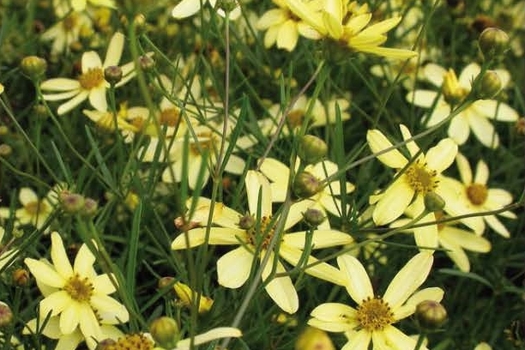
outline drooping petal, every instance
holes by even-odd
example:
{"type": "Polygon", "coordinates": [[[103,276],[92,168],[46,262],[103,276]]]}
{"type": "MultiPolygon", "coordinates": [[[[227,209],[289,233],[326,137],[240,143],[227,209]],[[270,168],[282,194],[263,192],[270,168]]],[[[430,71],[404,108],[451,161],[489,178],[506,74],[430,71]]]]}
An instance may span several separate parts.
{"type": "MultiPolygon", "coordinates": [[[[417,341],[401,332],[395,327],[391,325],[385,327],[382,332],[376,332],[372,333],[372,340],[375,347],[377,343],[377,347],[380,349],[415,349],[417,341]]],[[[421,350],[429,350],[426,346],[422,345],[418,348],[421,350]]]]}
{"type": "Polygon", "coordinates": [[[176,5],[171,14],[174,18],[179,19],[189,17],[193,15],[198,12],[201,8],[201,1],[206,4],[207,0],[183,0],[176,5]]]}
{"type": "Polygon", "coordinates": [[[433,255],[427,252],[421,252],[408,261],[406,265],[399,271],[391,282],[385,293],[383,298],[390,306],[394,310],[405,302],[426,279],[429,273],[433,263],[433,255]]]}
{"type": "Polygon", "coordinates": [[[290,52],[294,49],[297,44],[299,37],[296,22],[290,19],[281,25],[278,32],[277,37],[276,43],[278,48],[286,50],[290,52]]]}
{"type": "Polygon", "coordinates": [[[487,118],[500,121],[507,122],[512,122],[516,121],[519,117],[518,112],[507,104],[500,102],[496,100],[478,100],[473,103],[472,108],[474,108],[478,114],[487,118]]]}
{"type": "Polygon", "coordinates": [[[338,265],[345,277],[346,281],[345,287],[353,300],[359,303],[368,298],[374,298],[374,293],[372,285],[367,273],[363,266],[358,259],[348,254],[337,257],[338,265]]]}
{"type": "Polygon", "coordinates": [[[70,278],[73,274],[73,269],[67,255],[61,238],[58,232],[52,232],[51,235],[52,246],[51,253],[51,258],[54,266],[57,272],[65,279],[70,278]]]}
{"type": "Polygon", "coordinates": [[[227,253],[217,260],[217,265],[218,281],[220,285],[229,288],[239,288],[244,284],[249,277],[254,258],[253,254],[245,248],[241,246],[227,253]]]}
{"type": "MultiPolygon", "coordinates": [[[[420,227],[414,228],[414,236],[417,246],[428,252],[432,252],[433,251],[427,248],[438,248],[438,228],[436,224],[428,224],[420,227]]],[[[420,219],[417,223],[420,224],[428,223],[436,221],[436,217],[433,211],[420,219]]]]}
{"type": "MultiPolygon", "coordinates": [[[[297,293],[290,277],[288,276],[281,277],[272,277],[270,281],[266,285],[265,289],[273,301],[284,311],[291,314],[295,313],[299,307],[299,301],[297,293]]],[[[266,282],[273,270],[274,259],[276,259],[273,253],[269,253],[272,254],[262,273],[262,279],[266,282]]],[[[277,259],[275,273],[282,274],[286,272],[284,266],[277,259]]],[[[261,253],[261,260],[263,256],[261,253]]]]}
{"type": "Polygon", "coordinates": [[[446,226],[440,232],[440,239],[444,239],[450,242],[453,242],[459,246],[465,249],[476,252],[485,253],[489,252],[491,249],[491,243],[486,239],[481,236],[475,234],[475,233],[454,227],[446,226]]]}
{"type": "Polygon", "coordinates": [[[263,31],[268,29],[273,26],[277,25],[286,21],[287,17],[286,12],[282,9],[271,9],[266,12],[260,17],[256,23],[255,28],[263,31]]]}
{"type": "Polygon", "coordinates": [[[89,94],[89,91],[85,90],[81,90],[77,95],[68,101],[60,105],[57,110],[57,114],[60,115],[66,114],[68,112],[72,110],[88,98],[89,94]]]}
{"type": "Polygon", "coordinates": [[[77,327],[79,323],[81,317],[81,303],[74,301],[70,301],[67,306],[62,312],[60,316],[60,331],[64,334],[69,334],[73,332],[77,327]]]}
{"type": "Polygon", "coordinates": [[[506,238],[510,238],[510,233],[506,227],[497,219],[495,215],[488,215],[483,217],[484,219],[491,228],[503,237],[506,238]]]}
{"type": "MultiPolygon", "coordinates": [[[[367,133],[367,141],[372,153],[377,153],[393,146],[391,142],[378,130],[369,130],[367,133]]],[[[389,167],[396,169],[402,168],[406,165],[407,161],[405,157],[396,149],[392,149],[386,153],[376,156],[381,162],[389,167]]]]}
{"type": "MultiPolygon", "coordinates": [[[[458,243],[445,235],[440,234],[440,243],[443,248],[446,249],[446,253],[450,258],[457,266],[461,271],[466,272],[470,271],[470,263],[468,257],[462,247],[458,245],[458,243]]],[[[475,237],[479,237],[473,234],[471,234],[475,237]]],[[[446,229],[442,229],[443,233],[446,229]]]]}
{"type": "Polygon", "coordinates": [[[106,88],[102,86],[100,87],[91,89],[88,96],[89,101],[92,107],[93,107],[97,110],[102,112],[106,111],[108,107],[106,97],[106,88]]]}
{"type": "Polygon", "coordinates": [[[79,317],[79,327],[81,331],[85,338],[93,338],[98,341],[102,340],[102,334],[99,322],[93,310],[89,304],[85,303],[79,303],[79,315],[76,316],[79,317]]]}
{"type": "MultiPolygon", "coordinates": [[[[225,228],[214,227],[209,229],[208,244],[215,245],[237,245],[241,242],[246,242],[247,238],[246,231],[241,229],[225,228]]],[[[175,250],[191,248],[204,244],[206,239],[208,228],[197,228],[181,234],[172,242],[171,248],[175,250]]]]}

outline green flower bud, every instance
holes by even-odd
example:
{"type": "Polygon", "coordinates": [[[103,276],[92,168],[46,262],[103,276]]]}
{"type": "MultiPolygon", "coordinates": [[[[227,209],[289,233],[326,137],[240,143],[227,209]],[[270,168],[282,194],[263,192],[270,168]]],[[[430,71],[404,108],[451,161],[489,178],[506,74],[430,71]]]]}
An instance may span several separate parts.
{"type": "Polygon", "coordinates": [[[238,225],[240,229],[248,230],[254,227],[255,223],[255,217],[254,219],[253,215],[247,214],[244,216],[240,217],[238,225]]]}
{"type": "Polygon", "coordinates": [[[158,289],[161,289],[173,286],[175,282],[175,278],[174,277],[166,276],[168,277],[163,277],[158,280],[158,284],[157,285],[158,289]]]}
{"type": "Polygon", "coordinates": [[[120,82],[122,78],[123,74],[122,68],[118,66],[108,66],[108,67],[104,69],[104,77],[106,81],[110,83],[111,86],[113,86],[120,82]]]}
{"type": "Polygon", "coordinates": [[[480,34],[478,44],[481,51],[485,59],[491,59],[503,55],[507,49],[509,44],[509,38],[507,34],[502,30],[494,27],[487,28],[480,34]]]}
{"type": "Polygon", "coordinates": [[[491,70],[487,70],[481,78],[478,91],[477,92],[477,96],[482,99],[490,99],[496,96],[500,91],[502,87],[502,83],[500,77],[495,71],[491,70]]]}
{"type": "Polygon", "coordinates": [[[155,60],[151,57],[147,55],[143,55],[138,58],[138,62],[140,66],[143,71],[148,72],[154,69],[156,65],[156,64],[155,60]]]}
{"type": "Polygon", "coordinates": [[[37,56],[27,56],[22,59],[20,66],[21,69],[24,74],[25,75],[32,80],[37,81],[45,74],[47,68],[47,64],[46,60],[37,56]]]}
{"type": "Polygon", "coordinates": [[[5,303],[0,301],[0,327],[6,326],[10,324],[13,318],[13,315],[12,311],[9,306],[5,303]]]}
{"type": "Polygon", "coordinates": [[[294,180],[293,187],[294,193],[300,198],[308,198],[314,195],[319,192],[322,188],[320,181],[313,175],[308,172],[301,172],[296,175],[294,180]]]}
{"type": "Polygon", "coordinates": [[[439,195],[434,192],[430,192],[424,195],[424,204],[426,209],[431,212],[439,211],[443,209],[445,205],[445,200],[439,195]]]}
{"type": "Polygon", "coordinates": [[[61,191],[58,196],[61,207],[66,213],[73,214],[79,213],[81,211],[85,208],[85,199],[82,195],[74,193],[70,193],[69,191],[61,191]]]}
{"type": "Polygon", "coordinates": [[[84,205],[84,206],[81,212],[81,215],[87,217],[94,217],[98,209],[98,204],[94,199],[90,198],[85,198],[84,205]]]}
{"type": "Polygon", "coordinates": [[[39,104],[34,105],[32,109],[34,116],[41,119],[46,119],[48,116],[48,112],[45,106],[44,105],[39,103],[39,104]]]}
{"type": "Polygon", "coordinates": [[[12,147],[7,144],[0,144],[0,157],[4,157],[8,156],[12,154],[12,147]]]}
{"type": "Polygon", "coordinates": [[[297,154],[301,160],[307,164],[314,164],[322,160],[326,155],[328,151],[328,148],[325,142],[321,139],[315,136],[311,135],[304,135],[298,145],[297,154]]]}
{"type": "Polygon", "coordinates": [[[175,348],[179,337],[179,327],[176,321],[169,317],[160,317],[153,321],[151,325],[150,330],[151,335],[157,344],[164,348],[168,349],[175,348]]]}
{"type": "Polygon", "coordinates": [[[307,224],[313,227],[316,227],[320,225],[326,218],[326,217],[322,211],[318,209],[313,208],[309,208],[303,213],[303,217],[307,224]]]}
{"type": "Polygon", "coordinates": [[[430,300],[426,300],[418,304],[416,307],[415,315],[421,327],[430,330],[436,329],[440,327],[444,324],[447,319],[447,312],[443,305],[438,302],[430,300]]]}

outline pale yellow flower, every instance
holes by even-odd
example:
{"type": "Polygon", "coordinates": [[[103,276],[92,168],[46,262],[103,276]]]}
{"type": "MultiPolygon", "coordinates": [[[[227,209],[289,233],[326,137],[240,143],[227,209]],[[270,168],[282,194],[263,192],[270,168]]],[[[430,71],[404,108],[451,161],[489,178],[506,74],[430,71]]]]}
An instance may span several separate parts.
{"type": "MultiPolygon", "coordinates": [[[[117,66],[120,60],[122,54],[124,43],[124,36],[120,33],[115,33],[110,40],[104,63],[95,51],[88,51],[83,54],[81,60],[81,70],[82,74],[76,79],[64,78],[56,78],[47,80],[41,83],[40,88],[45,92],[43,96],[45,100],[50,101],[69,100],[58,107],[57,114],[62,115],[70,111],[87,99],[94,108],[100,111],[106,111],[108,107],[106,97],[106,91],[110,84],[104,79],[104,69],[110,66],[117,66]]],[[[121,86],[128,82],[134,75],[134,62],[121,66],[123,74],[122,80],[116,84],[117,87],[121,86]]]]}
{"type": "MultiPolygon", "coordinates": [[[[350,296],[357,304],[357,308],[341,303],[327,303],[319,305],[311,313],[312,318],[308,321],[308,325],[331,332],[345,332],[349,340],[341,349],[356,350],[367,350],[372,341],[374,349],[414,349],[416,344],[415,340],[398,330],[393,324],[413,314],[418,303],[425,300],[441,301],[444,292],[439,288],[426,288],[416,292],[426,279],[431,269],[433,258],[431,254],[423,252],[413,257],[395,276],[381,298],[374,293],[372,285],[366,271],[359,261],[350,255],[342,255],[337,258],[338,264],[345,277],[345,286],[350,296]]],[[[420,350],[427,350],[427,346],[421,346],[420,350]]]]}
{"type": "MultiPolygon", "coordinates": [[[[211,227],[207,236],[208,228],[196,228],[178,236],[172,243],[172,249],[176,250],[194,247],[203,244],[208,236],[208,244],[215,245],[241,245],[218,259],[217,264],[218,280],[219,284],[228,288],[239,288],[246,282],[249,277],[255,260],[262,259],[267,252],[268,245],[276,233],[274,226],[278,218],[272,216],[271,190],[268,180],[260,173],[253,171],[248,171],[246,175],[246,187],[250,214],[243,215],[227,207],[221,207],[221,216],[213,217],[213,221],[222,227],[211,227]]],[[[334,230],[314,230],[309,238],[306,232],[287,233],[282,235],[278,251],[270,253],[270,260],[264,267],[262,275],[263,280],[272,279],[264,286],[269,295],[282,310],[291,313],[295,313],[299,306],[298,296],[290,276],[270,277],[274,266],[276,273],[282,274],[286,272],[285,266],[280,262],[279,257],[296,267],[301,260],[307,239],[311,240],[312,249],[318,249],[351,243],[352,237],[342,232],[334,230]]],[[[306,269],[304,273],[338,284],[342,283],[339,271],[327,263],[320,263],[306,269]]],[[[310,203],[302,202],[306,204],[302,208],[297,206],[289,212],[284,227],[285,231],[302,219],[302,214],[308,207],[310,203]]],[[[319,261],[312,256],[308,256],[305,263],[309,265],[319,261]]]]}
{"type": "Polygon", "coordinates": [[[485,342],[480,342],[482,343],[477,344],[474,350],[492,350],[492,348],[489,344],[485,342]]]}
{"type": "MultiPolygon", "coordinates": [[[[265,47],[268,48],[276,44],[277,48],[293,51],[298,41],[300,35],[313,40],[321,39],[321,35],[314,29],[304,21],[293,14],[284,0],[272,0],[274,4],[279,8],[273,8],[264,13],[257,22],[256,27],[258,30],[265,31],[264,42],[265,47]]],[[[304,4],[304,6],[309,6],[312,4],[319,6],[319,3],[309,2],[304,4]]]]}
{"type": "Polygon", "coordinates": [[[360,6],[355,2],[349,3],[343,0],[313,0],[312,2],[320,2],[323,4],[318,11],[312,6],[305,6],[305,2],[300,0],[286,0],[286,4],[295,15],[307,23],[323,36],[344,44],[352,50],[359,52],[369,53],[396,59],[406,59],[417,55],[417,53],[410,50],[387,48],[380,46],[387,41],[386,33],[393,28],[401,21],[402,17],[395,17],[369,25],[372,19],[372,14],[368,9],[367,5],[360,6]]]}
{"type": "MultiPolygon", "coordinates": [[[[453,162],[458,150],[457,144],[451,139],[447,138],[439,142],[436,146],[429,149],[426,154],[422,153],[414,141],[406,143],[410,156],[415,158],[405,171],[397,177],[391,185],[382,193],[371,200],[377,203],[373,212],[373,220],[378,225],[384,225],[389,223],[401,216],[407,207],[412,206],[417,216],[424,211],[424,195],[433,192],[443,197],[449,189],[441,184],[441,173],[450,166],[453,162]]],[[[398,171],[409,164],[409,160],[397,148],[377,156],[383,164],[398,171]]],[[[392,147],[392,143],[377,129],[367,131],[367,141],[372,152],[376,153],[392,147]]],[[[400,126],[404,141],[412,137],[410,132],[404,125],[400,126]]],[[[437,246],[437,237],[433,236],[427,243],[432,247],[437,246]]]]}
{"type": "MultiPolygon", "coordinates": [[[[42,228],[45,223],[53,212],[56,201],[56,194],[54,190],[52,190],[43,198],[39,198],[31,188],[25,187],[20,189],[18,198],[20,203],[22,204],[22,207],[16,210],[14,215],[17,221],[18,225],[32,225],[38,229],[42,228]]],[[[0,209],[0,217],[5,218],[10,218],[10,213],[9,208],[4,207],[0,209]]]]}
{"type": "MultiPolygon", "coordinates": [[[[446,193],[443,197],[447,203],[447,211],[450,215],[455,216],[480,213],[488,211],[498,210],[512,203],[512,194],[503,189],[488,187],[489,171],[487,164],[483,160],[479,160],[476,167],[476,172],[474,177],[469,163],[465,156],[458,154],[456,158],[456,162],[460,173],[461,182],[455,179],[444,177],[444,185],[455,190],[446,193]]],[[[473,229],[478,234],[483,234],[486,224],[496,232],[506,238],[510,237],[510,232],[499,220],[494,213],[489,215],[461,218],[461,222],[473,229]]],[[[515,219],[516,215],[508,210],[497,214],[506,218],[515,219]]]]}
{"type": "MultiPolygon", "coordinates": [[[[177,19],[181,19],[192,16],[201,10],[201,6],[206,3],[209,2],[212,8],[216,8],[217,4],[217,0],[181,0],[173,9],[171,15],[177,19]]],[[[241,8],[239,4],[235,1],[236,6],[233,8],[229,14],[229,18],[233,20],[237,19],[241,14],[241,8]]],[[[217,12],[220,16],[225,17],[226,15],[225,10],[218,8],[217,12]]]]}
{"type": "Polygon", "coordinates": [[[104,339],[104,332],[101,325],[113,325],[128,321],[129,315],[125,307],[117,301],[108,295],[117,291],[108,274],[97,275],[93,267],[96,258],[85,243],[80,248],[75,259],[73,267],[70,263],[61,238],[57,232],[52,232],[51,237],[51,256],[52,264],[45,260],[37,260],[27,257],[24,262],[36,280],[38,286],[45,298],[39,304],[39,319],[44,319],[49,315],[53,317],[58,316],[58,329],[62,335],[71,335],[78,330],[87,342],[104,339]]]}
{"type": "MultiPolygon", "coordinates": [[[[471,91],[471,84],[481,71],[480,66],[475,63],[471,63],[462,70],[458,78],[453,70],[446,70],[437,64],[427,64],[423,69],[427,80],[440,89],[445,89],[446,93],[440,94],[439,90],[418,89],[410,92],[405,96],[408,101],[419,107],[428,109],[432,107],[426,126],[431,127],[441,122],[450,115],[452,110],[451,99],[456,100],[456,105],[462,101],[471,91]],[[449,95],[449,102],[445,99],[444,95],[449,95]]],[[[448,134],[454,141],[460,145],[464,144],[472,131],[477,139],[486,147],[497,148],[499,144],[499,137],[489,120],[508,122],[515,122],[520,115],[511,107],[505,103],[492,99],[478,99],[451,119],[448,129],[448,134]]],[[[509,73],[505,70],[495,70],[501,80],[503,88],[507,85],[510,79],[509,73]]]]}
{"type": "MultiPolygon", "coordinates": [[[[112,8],[116,8],[116,5],[114,0],[58,0],[58,2],[65,2],[70,3],[71,6],[74,11],[82,11],[86,9],[87,5],[99,6],[112,8]]],[[[57,2],[56,0],[55,3],[57,2]]]]}
{"type": "Polygon", "coordinates": [[[199,296],[198,293],[193,290],[187,285],[179,281],[175,283],[173,287],[176,294],[181,304],[189,308],[191,308],[195,304],[195,300],[198,296],[199,298],[198,313],[204,313],[209,311],[213,305],[214,301],[209,297],[202,295],[199,296]]]}

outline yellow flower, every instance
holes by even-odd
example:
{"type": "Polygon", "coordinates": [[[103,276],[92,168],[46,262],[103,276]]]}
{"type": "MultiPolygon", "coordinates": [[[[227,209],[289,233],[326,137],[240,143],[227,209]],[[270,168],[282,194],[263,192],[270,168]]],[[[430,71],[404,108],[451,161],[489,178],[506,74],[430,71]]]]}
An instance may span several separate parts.
{"type": "Polygon", "coordinates": [[[52,232],[51,237],[52,244],[51,251],[52,264],[45,260],[37,260],[27,257],[24,262],[36,280],[39,288],[45,297],[39,304],[39,317],[42,321],[49,315],[53,317],[58,316],[58,328],[61,335],[70,335],[79,330],[83,338],[89,342],[93,339],[100,341],[105,338],[101,325],[113,325],[128,321],[129,315],[125,307],[114,299],[108,296],[116,290],[107,274],[97,275],[93,267],[96,258],[85,243],[80,248],[72,266],[69,261],[61,237],[57,232],[52,232]]]}
{"type": "MultiPolygon", "coordinates": [[[[445,193],[443,197],[447,203],[448,213],[453,216],[458,216],[496,210],[500,209],[512,203],[512,195],[507,191],[503,189],[489,188],[487,184],[489,177],[489,170],[487,164],[482,160],[478,161],[474,177],[468,161],[462,154],[457,154],[456,161],[460,173],[461,181],[446,177],[443,179],[444,185],[455,190],[445,193]]],[[[474,230],[478,235],[484,232],[486,224],[500,235],[506,238],[510,238],[510,233],[506,227],[499,221],[495,214],[463,218],[460,221],[474,230]]],[[[507,218],[515,219],[516,215],[510,211],[506,211],[498,214],[507,218]]]]}
{"type": "MultiPolygon", "coordinates": [[[[268,245],[275,233],[274,224],[278,218],[272,216],[271,190],[268,180],[260,173],[253,171],[248,171],[246,177],[246,188],[250,214],[243,215],[225,206],[221,207],[221,215],[213,218],[213,222],[221,226],[209,228],[209,237],[206,228],[196,228],[178,236],[172,243],[172,249],[176,250],[190,248],[203,244],[208,236],[208,244],[215,245],[241,245],[217,260],[218,283],[228,288],[239,288],[247,281],[255,260],[260,259],[266,254],[268,245]]],[[[312,249],[318,249],[351,243],[352,237],[342,232],[334,230],[315,230],[309,238],[305,232],[300,232],[283,234],[280,243],[278,252],[270,252],[270,259],[263,269],[262,277],[264,281],[268,279],[272,273],[274,266],[276,273],[281,274],[287,272],[284,266],[279,260],[279,256],[295,267],[301,260],[307,239],[311,239],[312,249]]],[[[284,312],[295,313],[299,306],[297,293],[290,276],[274,277],[264,286],[269,295],[284,312]]],[[[341,285],[342,281],[339,271],[327,263],[320,263],[305,270],[304,273],[341,285]]],[[[310,203],[304,202],[304,204],[291,209],[284,225],[285,231],[302,219],[302,214],[308,207],[310,203]]],[[[310,255],[304,264],[311,264],[319,260],[310,255]]]]}
{"type": "MultiPolygon", "coordinates": [[[[52,213],[56,202],[56,193],[52,190],[43,198],[38,198],[37,194],[32,189],[25,187],[19,191],[19,200],[22,205],[23,206],[15,211],[15,217],[17,220],[19,225],[32,225],[38,229],[41,229],[52,213]]],[[[5,218],[10,218],[9,208],[3,207],[5,208],[0,208],[0,217],[5,218]]]]}
{"type": "MultiPolygon", "coordinates": [[[[88,51],[83,54],[81,60],[81,74],[77,79],[61,78],[50,79],[42,82],[40,88],[44,91],[50,92],[43,95],[44,99],[48,101],[55,101],[68,99],[68,101],[60,105],[57,112],[60,116],[70,111],[87,99],[94,108],[100,111],[107,111],[106,89],[110,86],[104,77],[104,69],[110,66],[114,66],[118,65],[122,54],[124,42],[124,36],[120,33],[115,33],[110,40],[104,63],[95,51],[88,51]]],[[[123,78],[116,86],[121,86],[128,82],[134,75],[133,69],[135,64],[131,62],[122,66],[123,78]]]]}
{"type": "MultiPolygon", "coordinates": [[[[309,25],[292,13],[284,0],[272,0],[279,8],[271,9],[264,13],[257,22],[256,27],[259,30],[266,31],[264,42],[265,47],[268,48],[276,44],[278,48],[292,51],[295,47],[298,41],[299,35],[313,40],[320,39],[321,35],[309,25]]],[[[316,3],[312,2],[303,4],[307,6],[316,3]]]]}
{"type": "MultiPolygon", "coordinates": [[[[331,332],[345,332],[349,339],[343,348],[355,350],[367,350],[371,341],[374,349],[415,349],[416,341],[398,330],[393,324],[413,314],[418,303],[425,300],[441,301],[444,292],[439,288],[427,288],[416,292],[426,279],[431,269],[433,258],[431,254],[423,252],[416,255],[396,274],[382,297],[376,296],[369,278],[364,268],[358,260],[350,255],[344,255],[337,258],[338,264],[345,277],[345,286],[350,296],[357,304],[357,308],[340,303],[327,303],[319,305],[311,313],[312,318],[308,321],[308,325],[331,332]]],[[[421,350],[427,349],[424,345],[421,350]]]]}
{"type": "MultiPolygon", "coordinates": [[[[202,5],[209,2],[212,8],[216,8],[217,0],[181,0],[173,9],[171,15],[177,19],[182,19],[191,16],[195,14],[200,10],[202,5]]],[[[231,1],[235,1],[235,6],[229,14],[229,18],[233,20],[237,19],[241,14],[241,9],[237,1],[233,0],[231,1]]],[[[225,17],[226,15],[225,10],[218,8],[217,12],[220,16],[225,17]]]]}
{"type": "Polygon", "coordinates": [[[116,8],[116,5],[114,0],[71,0],[70,2],[72,7],[74,11],[82,11],[86,9],[87,5],[100,6],[112,8],[116,8]]]}
{"type": "Polygon", "coordinates": [[[295,15],[307,23],[322,35],[338,42],[344,43],[348,47],[354,51],[374,54],[391,58],[400,59],[407,59],[417,55],[415,51],[380,47],[387,39],[385,33],[392,29],[401,21],[402,17],[395,17],[376,23],[369,25],[372,18],[372,13],[368,11],[367,5],[360,7],[354,2],[347,4],[347,2],[342,0],[314,0],[310,2],[322,2],[323,4],[317,12],[314,6],[306,6],[305,1],[297,0],[286,0],[286,4],[295,15]]]}
{"type": "MultiPolygon", "coordinates": [[[[471,84],[481,71],[480,66],[475,63],[471,63],[464,68],[458,78],[453,70],[448,70],[436,64],[427,64],[423,69],[426,79],[438,88],[443,89],[443,95],[438,91],[423,89],[419,89],[409,92],[406,96],[407,101],[419,107],[428,109],[432,107],[426,126],[430,127],[439,123],[449,116],[452,110],[452,106],[462,101],[471,92],[471,84]]],[[[499,147],[499,137],[489,119],[506,122],[514,122],[518,119],[519,115],[513,108],[506,104],[493,99],[478,99],[451,119],[448,129],[448,136],[460,145],[464,144],[472,131],[477,139],[486,147],[495,148],[499,147]]],[[[499,69],[495,71],[501,79],[503,87],[510,81],[509,73],[505,70],[499,69]]]]}
{"type": "MultiPolygon", "coordinates": [[[[181,282],[176,282],[173,287],[181,303],[185,306],[191,308],[194,303],[195,303],[194,299],[199,295],[194,291],[187,285],[181,282]]],[[[213,305],[214,300],[210,298],[200,294],[199,300],[198,313],[204,313],[209,311],[213,305]]]]}
{"type": "MultiPolygon", "coordinates": [[[[420,152],[419,148],[413,140],[405,144],[411,156],[416,158],[381,195],[375,197],[372,201],[376,201],[376,206],[373,212],[373,220],[378,225],[385,225],[400,217],[410,204],[414,207],[414,212],[418,215],[424,211],[424,195],[433,192],[443,197],[448,188],[440,183],[441,173],[451,165],[457,153],[458,146],[451,138],[442,140],[425,154],[420,152]]],[[[382,163],[399,171],[408,165],[409,161],[399,150],[395,149],[377,156],[382,163]]],[[[377,129],[367,131],[367,140],[372,152],[376,153],[392,147],[392,143],[377,129]]],[[[404,141],[412,137],[405,125],[400,125],[404,141]]],[[[429,246],[436,246],[435,243],[429,246]]],[[[433,241],[437,240],[436,236],[433,241]]]]}

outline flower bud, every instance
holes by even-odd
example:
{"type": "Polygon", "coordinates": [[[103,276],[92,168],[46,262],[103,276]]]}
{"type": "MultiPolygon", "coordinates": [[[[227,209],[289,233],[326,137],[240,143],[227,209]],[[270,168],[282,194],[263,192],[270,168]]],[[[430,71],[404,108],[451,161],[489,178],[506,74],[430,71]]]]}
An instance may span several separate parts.
{"type": "Polygon", "coordinates": [[[254,219],[253,215],[247,214],[244,216],[240,217],[238,225],[240,229],[248,230],[254,227],[255,223],[255,217],[254,219]]]}
{"type": "Polygon", "coordinates": [[[156,64],[155,60],[151,57],[147,55],[143,55],[138,58],[138,62],[142,70],[146,72],[149,72],[155,68],[156,64]]]}
{"type": "Polygon", "coordinates": [[[0,95],[4,92],[4,88],[3,84],[0,83],[0,95]]]}
{"type": "Polygon", "coordinates": [[[415,315],[421,327],[431,330],[436,329],[440,327],[444,324],[447,319],[447,314],[446,310],[443,305],[438,302],[430,300],[420,302],[416,307],[415,315]]]}
{"type": "Polygon", "coordinates": [[[307,164],[314,164],[322,160],[326,155],[328,151],[328,148],[325,142],[321,139],[315,136],[311,135],[306,135],[301,138],[298,145],[297,154],[301,160],[307,164]]]}
{"type": "Polygon", "coordinates": [[[21,287],[27,285],[29,281],[30,277],[28,270],[21,268],[17,268],[19,269],[14,270],[12,274],[12,278],[15,285],[21,287]]]}
{"type": "Polygon", "coordinates": [[[21,69],[24,74],[25,75],[32,80],[36,81],[40,79],[46,72],[47,64],[46,60],[37,56],[27,56],[22,59],[20,66],[21,69]]]}
{"type": "Polygon", "coordinates": [[[326,217],[322,211],[318,209],[313,208],[309,208],[303,213],[303,217],[307,224],[313,227],[316,227],[320,225],[326,218],[326,217]]]}
{"type": "Polygon", "coordinates": [[[175,348],[179,337],[179,327],[176,321],[169,317],[160,317],[153,321],[150,327],[150,331],[151,335],[155,341],[159,345],[164,348],[168,349],[175,348]]]}
{"type": "Polygon", "coordinates": [[[5,303],[0,301],[0,327],[6,326],[10,324],[13,318],[13,315],[12,311],[9,306],[5,303]]]}
{"type": "MultiPolygon", "coordinates": [[[[174,286],[174,289],[181,304],[186,307],[191,308],[195,302],[195,298],[199,295],[194,291],[187,285],[181,282],[177,282],[174,286]]],[[[210,298],[202,295],[200,295],[198,309],[198,313],[202,314],[209,311],[213,305],[214,301],[210,298]]]]}
{"type": "Polygon", "coordinates": [[[509,44],[509,38],[507,34],[502,30],[494,27],[487,28],[480,34],[478,44],[481,51],[485,59],[491,59],[503,55],[507,49],[509,44]]]}
{"type": "Polygon", "coordinates": [[[146,18],[144,14],[139,13],[139,14],[136,15],[133,20],[134,28],[139,34],[143,33],[145,31],[147,23],[146,18]]]}
{"type": "Polygon", "coordinates": [[[94,217],[98,209],[98,204],[94,199],[90,198],[86,198],[85,197],[84,206],[81,212],[81,215],[85,217],[94,217]]]}
{"type": "Polygon", "coordinates": [[[228,13],[232,11],[237,7],[239,6],[236,0],[219,0],[217,4],[218,8],[222,9],[224,12],[228,13]]]}
{"type": "Polygon", "coordinates": [[[516,132],[522,135],[525,135],[525,117],[521,117],[516,121],[515,126],[516,132]]]}
{"type": "Polygon", "coordinates": [[[175,282],[175,278],[174,277],[166,276],[168,277],[163,277],[158,280],[158,284],[157,285],[158,289],[163,289],[168,287],[169,286],[173,286],[175,282]]]}
{"type": "Polygon", "coordinates": [[[123,74],[122,68],[118,66],[109,66],[104,69],[104,77],[107,82],[112,86],[113,86],[120,82],[122,78],[123,74]]]}
{"type": "Polygon", "coordinates": [[[308,198],[314,195],[320,191],[322,187],[320,182],[315,176],[308,172],[299,172],[295,177],[293,185],[293,189],[295,194],[300,198],[308,198]]]}
{"type": "Polygon", "coordinates": [[[295,344],[295,350],[336,350],[331,340],[325,331],[315,328],[311,327],[307,327],[299,336],[295,344]]]}
{"type": "Polygon", "coordinates": [[[8,134],[9,132],[9,128],[7,126],[3,125],[1,125],[0,128],[0,136],[4,136],[8,134]]]}
{"type": "Polygon", "coordinates": [[[58,196],[61,207],[65,212],[70,214],[74,214],[78,213],[84,209],[85,205],[85,199],[82,195],[74,193],[70,193],[69,191],[61,191],[58,196]]]}
{"type": "Polygon", "coordinates": [[[8,156],[12,154],[12,148],[10,145],[6,144],[0,144],[0,157],[4,157],[8,156]]]}
{"type": "Polygon", "coordinates": [[[288,314],[284,312],[280,312],[280,313],[272,315],[272,321],[278,324],[283,325],[287,327],[295,327],[298,325],[298,321],[296,317],[292,315],[288,314]]]}
{"type": "Polygon", "coordinates": [[[33,115],[38,118],[42,119],[46,119],[48,117],[48,113],[47,109],[43,104],[39,103],[33,106],[32,111],[33,115]]]}
{"type": "Polygon", "coordinates": [[[429,212],[433,212],[440,211],[444,208],[445,204],[446,204],[444,199],[441,196],[434,192],[430,192],[425,194],[424,199],[424,203],[425,207],[429,212]]]}
{"type": "Polygon", "coordinates": [[[490,99],[496,96],[500,91],[502,87],[502,83],[500,77],[495,71],[491,70],[487,70],[481,78],[479,85],[477,96],[482,99],[490,99]]]}

